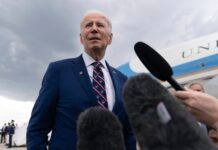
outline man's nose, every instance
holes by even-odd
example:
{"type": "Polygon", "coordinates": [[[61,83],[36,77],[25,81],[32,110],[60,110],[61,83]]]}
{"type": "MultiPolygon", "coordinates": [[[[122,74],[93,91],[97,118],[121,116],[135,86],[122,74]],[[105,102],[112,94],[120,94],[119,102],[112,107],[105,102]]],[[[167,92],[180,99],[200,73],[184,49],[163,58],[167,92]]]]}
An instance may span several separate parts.
{"type": "Polygon", "coordinates": [[[92,28],[92,32],[97,32],[98,30],[98,28],[96,24],[93,24],[92,28]]]}

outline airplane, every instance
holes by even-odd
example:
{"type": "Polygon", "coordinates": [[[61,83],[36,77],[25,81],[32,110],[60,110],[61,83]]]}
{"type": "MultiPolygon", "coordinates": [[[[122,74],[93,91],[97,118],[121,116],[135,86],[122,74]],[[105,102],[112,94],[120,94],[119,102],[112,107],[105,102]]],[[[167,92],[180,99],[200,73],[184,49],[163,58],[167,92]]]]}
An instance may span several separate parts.
{"type": "MultiPolygon", "coordinates": [[[[206,86],[206,92],[218,97],[218,92],[214,91],[218,88],[218,74],[218,32],[206,36],[195,39],[161,50],[156,51],[169,63],[172,68],[173,72],[173,76],[181,85],[185,86],[193,82],[199,82],[206,86]],[[215,80],[214,82],[209,80],[215,80]]],[[[136,58],[131,59],[130,61],[118,67],[118,71],[119,70],[129,77],[135,75],[139,73],[150,73],[135,55],[136,58]]],[[[167,82],[162,82],[162,84],[168,88],[171,88],[167,82]]],[[[152,45],[151,47],[155,49],[152,45]]]]}

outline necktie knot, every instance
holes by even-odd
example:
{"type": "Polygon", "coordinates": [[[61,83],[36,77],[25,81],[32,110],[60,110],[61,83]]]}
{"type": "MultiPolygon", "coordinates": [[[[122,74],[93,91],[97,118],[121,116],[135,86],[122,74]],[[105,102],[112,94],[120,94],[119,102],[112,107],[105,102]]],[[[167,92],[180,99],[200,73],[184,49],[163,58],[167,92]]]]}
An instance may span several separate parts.
{"type": "Polygon", "coordinates": [[[102,66],[103,68],[103,64],[100,62],[96,61],[91,64],[95,67],[93,68],[98,70],[99,68],[100,70],[102,66]]]}

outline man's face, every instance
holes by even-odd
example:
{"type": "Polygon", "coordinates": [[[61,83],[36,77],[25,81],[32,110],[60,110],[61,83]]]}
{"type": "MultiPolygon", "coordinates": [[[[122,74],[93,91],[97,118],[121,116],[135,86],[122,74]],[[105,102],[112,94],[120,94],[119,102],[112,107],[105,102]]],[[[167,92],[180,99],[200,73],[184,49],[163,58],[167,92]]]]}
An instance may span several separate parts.
{"type": "Polygon", "coordinates": [[[105,51],[107,45],[111,44],[112,39],[112,35],[111,30],[108,23],[106,19],[103,15],[96,13],[91,13],[85,17],[81,25],[80,41],[84,46],[86,52],[89,53],[94,50],[101,50],[105,51]]]}
{"type": "Polygon", "coordinates": [[[194,91],[203,92],[204,92],[204,89],[200,86],[202,85],[196,84],[193,85],[189,88],[194,91]]]}

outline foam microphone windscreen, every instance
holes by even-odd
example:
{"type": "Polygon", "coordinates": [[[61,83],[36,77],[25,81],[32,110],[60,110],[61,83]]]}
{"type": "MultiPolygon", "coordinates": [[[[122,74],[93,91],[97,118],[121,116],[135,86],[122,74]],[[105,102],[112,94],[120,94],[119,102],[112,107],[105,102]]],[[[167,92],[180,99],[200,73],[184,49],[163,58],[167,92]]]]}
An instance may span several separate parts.
{"type": "Polygon", "coordinates": [[[111,112],[105,109],[98,107],[92,107],[81,113],[77,122],[77,132],[78,136],[77,141],[77,150],[125,150],[123,133],[122,130],[122,126],[117,117],[111,112]]]}
{"type": "Polygon", "coordinates": [[[181,103],[172,95],[168,92],[166,88],[162,86],[159,82],[152,78],[148,75],[144,74],[140,74],[130,78],[125,85],[123,93],[124,103],[131,124],[140,148],[143,150],[147,149],[152,150],[212,150],[216,149],[212,144],[210,140],[204,134],[201,130],[195,119],[181,103]]]}

